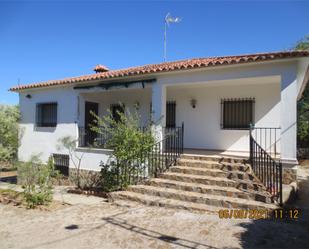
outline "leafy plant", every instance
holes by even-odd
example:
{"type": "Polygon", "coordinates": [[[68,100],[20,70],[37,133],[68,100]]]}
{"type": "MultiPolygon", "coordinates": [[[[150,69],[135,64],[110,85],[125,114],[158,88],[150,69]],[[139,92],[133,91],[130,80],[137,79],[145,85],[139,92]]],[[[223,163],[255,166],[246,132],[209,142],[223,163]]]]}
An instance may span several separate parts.
{"type": "Polygon", "coordinates": [[[151,125],[150,121],[146,126],[141,127],[141,118],[138,112],[138,108],[136,106],[133,113],[128,111],[125,113],[117,111],[117,120],[112,117],[110,110],[108,110],[109,114],[102,117],[102,118],[93,113],[92,114],[95,118],[95,125],[93,125],[91,129],[96,132],[102,134],[107,134],[107,146],[113,150],[113,152],[108,164],[102,164],[102,170],[101,172],[103,180],[103,188],[108,189],[126,188],[130,181],[130,174],[140,170],[141,162],[138,164],[134,163],[135,158],[140,156],[141,153],[150,150],[155,141],[155,137],[151,130],[151,125]],[[114,186],[118,184],[120,186],[114,186]]]}
{"type": "Polygon", "coordinates": [[[294,50],[309,50],[309,35],[305,36],[304,38],[297,42],[296,46],[295,44],[294,50]]]}
{"type": "Polygon", "coordinates": [[[65,149],[68,151],[70,159],[74,166],[75,170],[75,172],[70,173],[70,180],[79,188],[81,188],[81,164],[84,154],[83,152],[80,156],[76,151],[76,146],[77,140],[70,136],[64,136],[58,140],[57,150],[65,149]]]}
{"type": "Polygon", "coordinates": [[[120,188],[119,183],[118,168],[117,164],[113,161],[114,162],[107,163],[105,164],[101,163],[101,173],[102,185],[102,189],[107,192],[118,190],[120,188]]]}
{"type": "MultiPolygon", "coordinates": [[[[307,81],[307,85],[304,91],[302,99],[298,102],[298,145],[301,147],[309,147],[309,84],[307,81]]],[[[294,48],[296,50],[309,50],[309,35],[307,35],[307,36],[298,42],[294,48]]]]}
{"type": "Polygon", "coordinates": [[[77,188],[82,189],[91,189],[96,187],[101,184],[100,183],[100,175],[96,172],[91,171],[87,170],[82,170],[81,167],[82,160],[84,156],[84,153],[80,153],[76,151],[76,146],[77,140],[70,136],[66,136],[59,139],[57,148],[60,150],[64,148],[68,151],[70,159],[73,165],[74,165],[75,171],[71,171],[69,176],[71,181],[75,184],[77,188]]]}
{"type": "Polygon", "coordinates": [[[18,134],[19,132],[18,123],[20,116],[19,110],[18,106],[17,106],[0,105],[0,162],[8,162],[17,159],[17,152],[19,145],[18,140],[19,142],[18,134]]]}
{"type": "Polygon", "coordinates": [[[39,205],[45,205],[52,201],[52,183],[51,185],[52,176],[56,174],[54,168],[53,162],[51,158],[50,158],[45,166],[40,160],[38,155],[33,155],[29,161],[24,163],[20,163],[18,167],[18,177],[21,178],[24,196],[24,198],[29,208],[33,208],[39,205]]]}

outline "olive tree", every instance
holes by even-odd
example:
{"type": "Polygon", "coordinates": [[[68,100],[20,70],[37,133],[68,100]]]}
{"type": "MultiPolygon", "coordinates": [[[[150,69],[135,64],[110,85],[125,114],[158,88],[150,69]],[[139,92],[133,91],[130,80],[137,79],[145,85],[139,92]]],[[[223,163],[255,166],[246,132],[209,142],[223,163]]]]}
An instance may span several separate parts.
{"type": "Polygon", "coordinates": [[[0,105],[0,162],[9,162],[14,160],[17,159],[17,154],[19,143],[19,137],[18,139],[19,129],[18,123],[20,116],[19,110],[18,106],[0,105]]]}

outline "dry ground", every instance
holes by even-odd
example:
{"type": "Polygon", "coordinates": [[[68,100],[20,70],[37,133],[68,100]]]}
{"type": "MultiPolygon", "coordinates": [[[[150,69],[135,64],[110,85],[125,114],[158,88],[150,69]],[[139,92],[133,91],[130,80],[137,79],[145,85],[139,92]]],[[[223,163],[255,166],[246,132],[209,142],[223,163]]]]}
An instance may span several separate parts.
{"type": "Polygon", "coordinates": [[[141,248],[213,248],[309,248],[309,195],[307,186],[309,182],[309,167],[304,167],[300,172],[300,179],[304,190],[300,194],[301,199],[295,205],[301,209],[301,219],[297,221],[289,220],[245,220],[237,219],[227,220],[219,219],[217,215],[203,214],[157,207],[148,207],[128,202],[119,202],[120,205],[99,201],[95,198],[75,195],[69,199],[77,204],[52,211],[31,210],[0,204],[0,248],[6,249],[13,248],[35,248],[39,249],[50,248],[54,249],[71,248],[77,249],[84,248],[130,248],[134,249],[141,248]]]}
{"type": "Polygon", "coordinates": [[[106,248],[110,249],[117,248],[236,248],[309,248],[309,226],[303,221],[294,221],[286,222],[282,221],[226,220],[220,219],[215,215],[192,213],[185,211],[154,207],[147,207],[122,201],[120,207],[110,203],[104,203],[89,205],[80,204],[66,207],[52,212],[36,210],[31,210],[0,204],[0,248],[6,249],[11,248],[52,248],[56,249],[69,248],[106,248]]]}

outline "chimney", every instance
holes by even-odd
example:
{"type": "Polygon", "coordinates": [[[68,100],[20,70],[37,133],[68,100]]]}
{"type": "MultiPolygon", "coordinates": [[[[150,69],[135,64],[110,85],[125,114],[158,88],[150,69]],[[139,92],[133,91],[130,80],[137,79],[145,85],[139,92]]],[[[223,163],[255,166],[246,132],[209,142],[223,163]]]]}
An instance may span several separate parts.
{"type": "Polygon", "coordinates": [[[98,66],[97,64],[93,70],[97,73],[101,73],[109,71],[109,70],[106,66],[98,64],[98,66]]]}

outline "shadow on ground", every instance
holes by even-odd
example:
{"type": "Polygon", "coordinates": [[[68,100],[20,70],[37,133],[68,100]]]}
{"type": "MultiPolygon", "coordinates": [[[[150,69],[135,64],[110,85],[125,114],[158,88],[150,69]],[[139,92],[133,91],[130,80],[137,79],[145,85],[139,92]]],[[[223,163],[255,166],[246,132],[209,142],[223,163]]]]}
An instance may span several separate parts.
{"type": "Polygon", "coordinates": [[[189,248],[191,249],[196,248],[200,248],[217,249],[217,247],[214,247],[206,244],[177,237],[171,236],[170,235],[161,233],[132,224],[129,223],[124,219],[117,217],[106,217],[108,218],[103,218],[104,221],[111,224],[127,230],[147,237],[153,239],[155,239],[163,241],[180,248],[189,248]]]}
{"type": "Polygon", "coordinates": [[[17,176],[7,176],[5,177],[1,176],[0,178],[0,182],[4,182],[13,184],[17,184],[17,176]]]}

